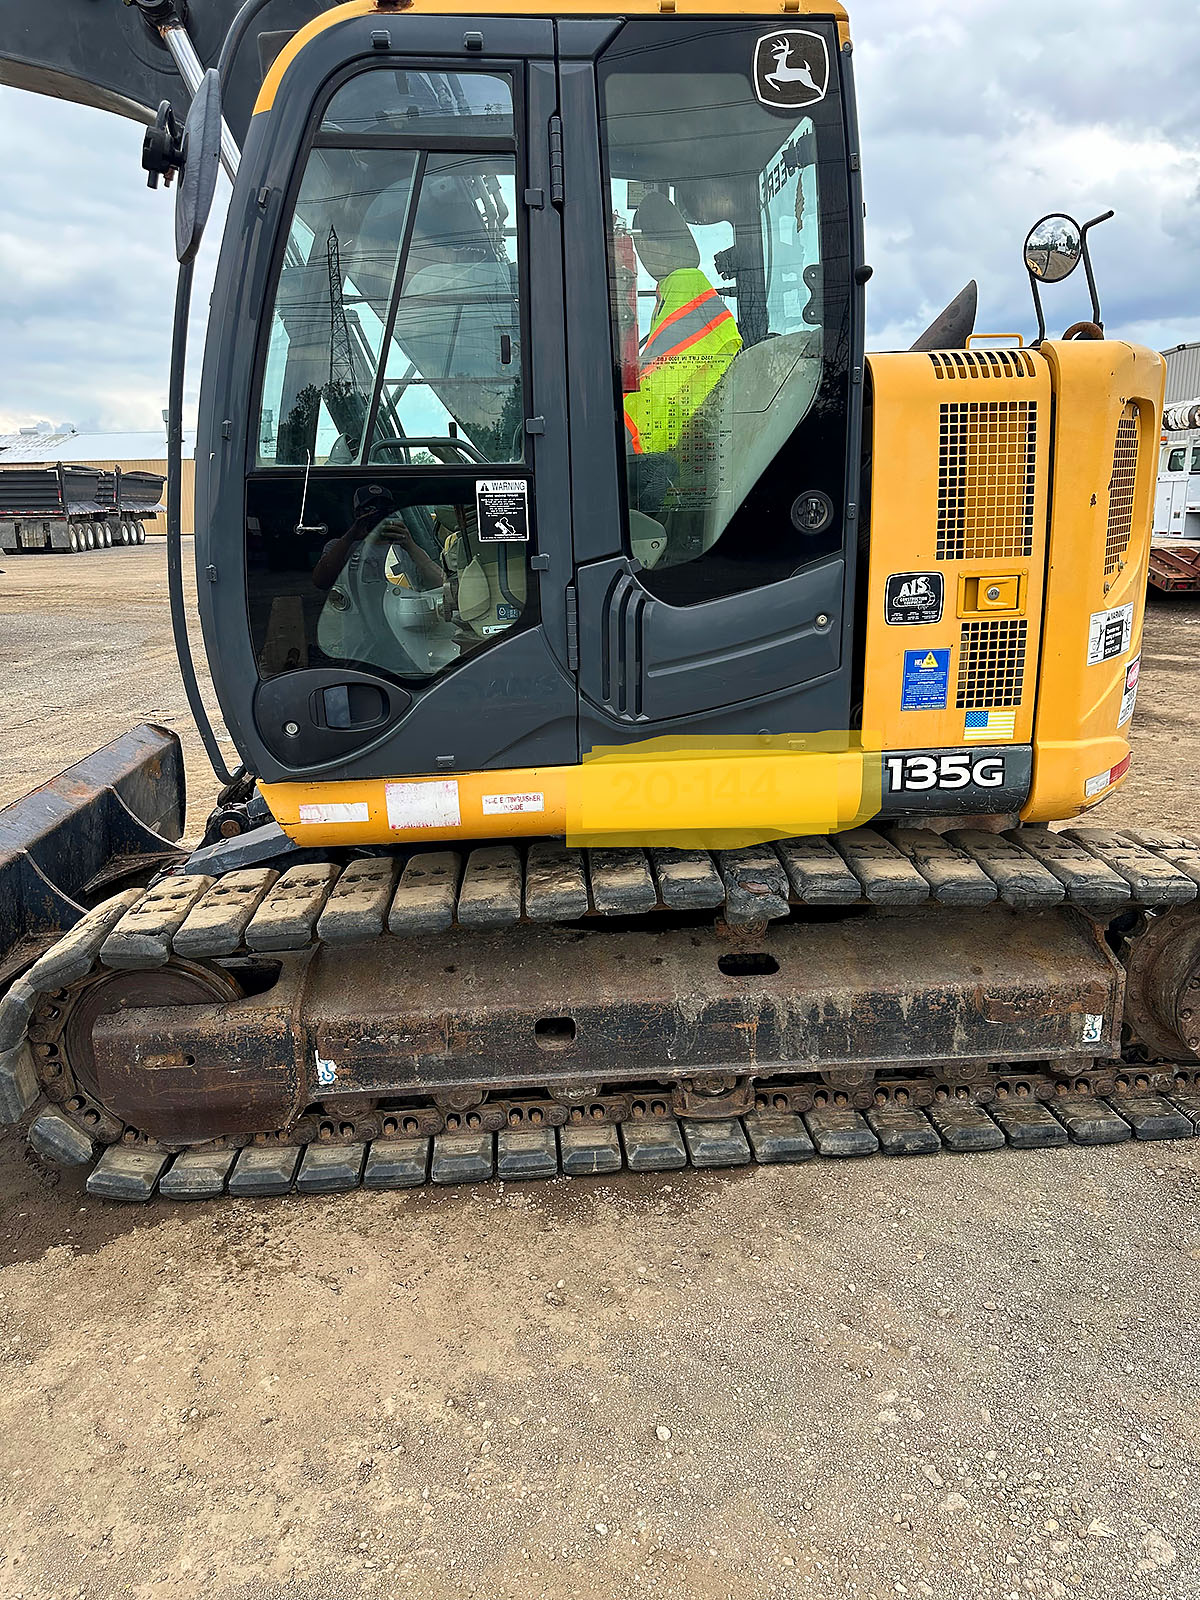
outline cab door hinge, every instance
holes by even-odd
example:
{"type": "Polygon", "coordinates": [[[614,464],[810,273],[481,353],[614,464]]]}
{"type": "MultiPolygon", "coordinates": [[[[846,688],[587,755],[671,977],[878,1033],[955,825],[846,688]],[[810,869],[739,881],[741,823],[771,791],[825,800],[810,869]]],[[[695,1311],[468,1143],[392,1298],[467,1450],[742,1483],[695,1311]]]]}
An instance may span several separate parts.
{"type": "Polygon", "coordinates": [[[549,123],[550,198],[553,205],[562,205],[564,201],[563,132],[561,116],[556,113],[551,116],[549,123]]]}
{"type": "Polygon", "coordinates": [[[567,585],[565,592],[566,615],[567,665],[569,671],[577,671],[579,667],[578,622],[577,592],[574,585],[567,585]]]}

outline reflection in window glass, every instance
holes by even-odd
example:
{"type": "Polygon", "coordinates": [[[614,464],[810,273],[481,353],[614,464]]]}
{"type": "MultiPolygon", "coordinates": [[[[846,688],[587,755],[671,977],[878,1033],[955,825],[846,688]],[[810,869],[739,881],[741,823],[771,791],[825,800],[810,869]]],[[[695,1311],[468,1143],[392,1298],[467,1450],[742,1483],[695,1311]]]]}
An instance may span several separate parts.
{"type": "Polygon", "coordinates": [[[302,478],[290,474],[286,481],[272,474],[251,479],[249,486],[248,590],[252,632],[261,675],[268,678],[295,668],[334,664],[379,671],[406,680],[429,679],[522,621],[527,609],[527,543],[498,541],[479,531],[474,478],[400,480],[383,475],[381,481],[364,477],[311,478],[301,520],[302,478]]]}
{"type": "Polygon", "coordinates": [[[1187,453],[1186,448],[1181,446],[1171,450],[1168,458],[1166,470],[1170,472],[1184,472],[1187,453]]]}
{"type": "Polygon", "coordinates": [[[1190,474],[1200,473],[1200,445],[1193,446],[1190,465],[1190,474]]]}
{"type": "Polygon", "coordinates": [[[396,443],[406,437],[436,443],[461,435],[483,460],[509,461],[521,458],[523,428],[519,360],[519,328],[513,163],[508,157],[434,153],[425,167],[386,366],[370,460],[393,459],[396,443]]]}
{"type": "Polygon", "coordinates": [[[378,135],[428,135],[513,137],[513,114],[511,90],[507,79],[489,74],[375,70],[356,75],[335,92],[322,119],[321,132],[378,135]]]}
{"type": "Polygon", "coordinates": [[[412,465],[446,460],[515,461],[522,459],[523,426],[515,157],[506,151],[464,153],[370,145],[371,131],[381,132],[366,114],[376,104],[385,124],[399,116],[418,144],[430,127],[425,99],[397,108],[395,81],[440,85],[439,117],[460,117],[454,129],[478,137],[481,122],[512,130],[511,92],[506,79],[466,74],[401,74],[375,71],[361,74],[336,93],[325,124],[336,114],[363,147],[318,142],[309,155],[292,219],[269,330],[259,423],[258,460],[263,465],[348,464],[365,461],[412,465]]]}

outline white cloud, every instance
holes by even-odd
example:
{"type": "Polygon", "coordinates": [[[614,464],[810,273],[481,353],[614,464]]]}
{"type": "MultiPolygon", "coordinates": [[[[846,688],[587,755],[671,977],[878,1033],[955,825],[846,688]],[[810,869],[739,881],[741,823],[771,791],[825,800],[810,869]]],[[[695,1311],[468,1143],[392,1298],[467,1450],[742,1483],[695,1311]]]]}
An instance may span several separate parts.
{"type": "MultiPolygon", "coordinates": [[[[1200,36],[1194,0],[1153,0],[1152,7],[1117,0],[976,0],[860,0],[851,7],[868,213],[868,258],[877,270],[868,291],[871,347],[904,347],[971,275],[980,280],[980,329],[1031,332],[1034,318],[1019,253],[1026,229],[1042,212],[1063,208],[1083,218],[1114,206],[1118,216],[1094,234],[1096,266],[1109,332],[1163,346],[1200,336],[1200,36]]],[[[157,428],[165,401],[174,285],[173,195],[148,191],[139,163],[142,128],[92,110],[0,91],[0,426],[69,419],[81,426],[157,428]]],[[[194,412],[205,312],[221,222],[224,182],[196,275],[188,406],[194,412]]],[[[1052,331],[1088,313],[1082,273],[1046,301],[1052,331]]]]}

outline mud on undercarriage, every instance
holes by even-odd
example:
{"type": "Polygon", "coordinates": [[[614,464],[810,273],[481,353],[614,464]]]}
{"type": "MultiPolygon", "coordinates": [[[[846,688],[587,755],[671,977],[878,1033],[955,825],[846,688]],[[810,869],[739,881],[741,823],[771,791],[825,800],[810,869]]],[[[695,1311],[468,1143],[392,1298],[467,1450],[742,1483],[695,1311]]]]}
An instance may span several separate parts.
{"type": "Polygon", "coordinates": [[[0,999],[0,1099],[10,1120],[47,1101],[30,1126],[30,1143],[47,1160],[96,1164],[88,1188],[118,1198],[316,1190],[601,1172],[843,1155],[1190,1136],[1200,1126],[1199,1031],[1190,1002],[1200,994],[1200,847],[1179,836],[1018,829],[1007,835],[860,830],[835,840],[805,839],[731,852],[570,851],[554,843],[413,854],[242,871],[217,880],[182,873],[100,905],[0,999]]]}

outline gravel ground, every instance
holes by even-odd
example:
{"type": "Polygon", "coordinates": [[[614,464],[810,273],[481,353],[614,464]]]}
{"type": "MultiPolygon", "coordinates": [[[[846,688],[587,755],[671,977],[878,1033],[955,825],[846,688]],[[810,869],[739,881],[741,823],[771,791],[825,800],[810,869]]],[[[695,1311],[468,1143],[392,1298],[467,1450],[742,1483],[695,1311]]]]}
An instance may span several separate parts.
{"type": "MultiPolygon", "coordinates": [[[[836,1164],[317,1199],[110,1208],[87,1198],[77,1176],[41,1173],[10,1134],[0,1153],[0,1593],[5,1599],[346,1600],[355,1594],[589,1599],[630,1594],[703,1600],[918,1595],[967,1600],[1200,1595],[1200,1383],[1197,1378],[1200,1147],[1188,1144],[836,1164]]],[[[56,561],[10,559],[0,583],[0,666],[6,686],[0,801],[9,799],[141,716],[181,728],[195,785],[191,821],[203,816],[210,791],[169,648],[160,546],[56,561]]],[[[1131,779],[1099,817],[1195,825],[1199,709],[1188,689],[1200,603],[1151,606],[1131,779]]]]}

